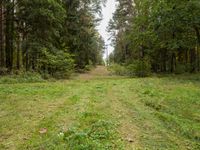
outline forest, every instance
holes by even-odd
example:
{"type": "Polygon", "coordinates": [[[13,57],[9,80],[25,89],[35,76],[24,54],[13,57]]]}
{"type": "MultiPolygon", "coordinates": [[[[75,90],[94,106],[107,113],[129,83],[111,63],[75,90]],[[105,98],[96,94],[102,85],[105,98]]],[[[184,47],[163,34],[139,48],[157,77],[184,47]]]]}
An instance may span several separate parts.
{"type": "MultiPolygon", "coordinates": [[[[105,1],[97,0],[79,1],[61,0],[32,0],[34,1],[23,0],[19,1],[15,0],[3,0],[0,4],[0,67],[1,65],[0,74],[6,74],[30,71],[37,72],[41,74],[49,74],[55,77],[69,76],[74,71],[80,71],[99,64],[103,64],[103,55],[105,47],[104,39],[101,36],[96,28],[101,19],[101,13],[102,7],[105,1]]],[[[108,59],[110,64],[117,64],[112,68],[119,72],[120,66],[124,66],[125,74],[142,76],[146,76],[149,72],[158,73],[183,73],[187,72],[194,73],[200,71],[200,17],[200,5],[198,0],[178,0],[174,1],[166,0],[117,0],[118,5],[112,19],[110,21],[108,28],[112,41],[115,50],[110,55],[108,59]]]]}
{"type": "Polygon", "coordinates": [[[198,0],[117,0],[119,4],[109,25],[108,29],[112,37],[113,43],[115,50],[110,56],[110,61],[127,67],[130,74],[133,74],[134,70],[138,75],[145,75],[150,71],[156,73],[179,73],[177,74],[188,72],[192,73],[200,71],[200,1],[198,0]]]}
{"type": "Polygon", "coordinates": [[[200,0],[0,0],[0,150],[200,150],[200,0]]]}
{"type": "Polygon", "coordinates": [[[37,72],[42,74],[46,73],[56,77],[63,77],[69,75],[69,73],[75,69],[78,70],[84,69],[90,66],[100,64],[102,63],[102,57],[104,45],[104,41],[96,29],[96,26],[101,19],[101,7],[103,2],[99,0],[84,1],[76,0],[9,0],[1,0],[0,5],[0,74],[2,75],[6,74],[30,71],[37,72]]]}

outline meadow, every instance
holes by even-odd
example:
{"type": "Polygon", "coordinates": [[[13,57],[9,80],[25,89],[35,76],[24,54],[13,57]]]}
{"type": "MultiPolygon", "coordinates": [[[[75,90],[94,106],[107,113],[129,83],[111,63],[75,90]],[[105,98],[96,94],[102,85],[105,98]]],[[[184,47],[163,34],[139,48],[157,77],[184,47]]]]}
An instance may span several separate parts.
{"type": "Polygon", "coordinates": [[[176,76],[170,76],[139,78],[133,78],[102,76],[85,77],[59,81],[28,83],[0,83],[0,149],[17,149],[21,150],[25,149],[54,150],[67,150],[100,150],[107,149],[111,150],[122,149],[167,149],[196,150],[200,149],[200,79],[199,75],[180,75],[176,76]]]}

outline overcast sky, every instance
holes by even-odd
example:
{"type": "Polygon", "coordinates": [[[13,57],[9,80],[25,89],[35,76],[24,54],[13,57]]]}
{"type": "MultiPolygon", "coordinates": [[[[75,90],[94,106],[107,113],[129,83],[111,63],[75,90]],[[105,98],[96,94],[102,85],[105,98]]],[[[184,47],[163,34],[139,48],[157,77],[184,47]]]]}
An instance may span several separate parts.
{"type": "MultiPolygon", "coordinates": [[[[110,45],[110,41],[107,39],[109,39],[109,35],[106,31],[106,29],[110,20],[112,17],[115,10],[115,6],[116,6],[115,0],[107,0],[107,3],[105,8],[104,6],[102,11],[103,15],[103,19],[99,27],[98,28],[99,31],[103,38],[104,38],[106,45],[108,45],[107,49],[109,54],[110,53],[113,51],[113,47],[111,46],[110,45]]],[[[105,59],[106,55],[106,53],[104,56],[105,59]]]]}

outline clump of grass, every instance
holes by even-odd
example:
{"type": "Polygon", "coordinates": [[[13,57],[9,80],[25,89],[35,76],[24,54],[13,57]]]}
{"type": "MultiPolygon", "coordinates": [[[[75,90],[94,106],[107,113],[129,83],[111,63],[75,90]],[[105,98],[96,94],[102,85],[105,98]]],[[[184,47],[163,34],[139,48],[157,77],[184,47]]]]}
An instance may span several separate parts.
{"type": "Polygon", "coordinates": [[[103,118],[103,115],[97,112],[87,111],[88,112],[84,112],[80,115],[80,119],[82,123],[83,124],[87,126],[92,124],[96,122],[100,119],[103,118]]]}
{"type": "MultiPolygon", "coordinates": [[[[183,118],[180,118],[176,116],[165,113],[156,113],[156,114],[160,119],[163,123],[163,127],[164,126],[169,129],[179,134],[180,135],[192,140],[196,142],[200,142],[200,131],[199,133],[200,127],[194,124],[190,121],[183,118]]],[[[199,145],[200,147],[200,144],[199,145]]]]}
{"type": "Polygon", "coordinates": [[[83,129],[77,128],[72,128],[67,131],[64,135],[64,141],[66,141],[67,147],[70,149],[76,150],[80,150],[84,149],[91,150],[96,149],[94,150],[111,149],[123,149],[122,142],[118,135],[118,134],[116,131],[115,125],[112,122],[103,120],[98,120],[89,126],[83,129]]]}
{"type": "Polygon", "coordinates": [[[80,99],[81,98],[77,95],[73,95],[73,96],[69,98],[69,99],[72,104],[76,104],[80,99]]]}
{"type": "Polygon", "coordinates": [[[69,149],[68,150],[119,150],[117,149],[122,150],[124,149],[123,144],[121,139],[116,131],[116,125],[110,121],[102,120],[98,120],[90,125],[83,128],[82,127],[81,125],[74,126],[70,128],[65,132],[61,132],[48,138],[47,140],[37,144],[32,145],[31,149],[45,149],[52,150],[56,149],[63,150],[69,149]]]}
{"type": "Polygon", "coordinates": [[[16,75],[9,75],[0,77],[0,84],[6,84],[21,83],[30,83],[39,82],[43,82],[45,81],[40,74],[31,72],[26,72],[28,73],[24,73],[16,75]]]}

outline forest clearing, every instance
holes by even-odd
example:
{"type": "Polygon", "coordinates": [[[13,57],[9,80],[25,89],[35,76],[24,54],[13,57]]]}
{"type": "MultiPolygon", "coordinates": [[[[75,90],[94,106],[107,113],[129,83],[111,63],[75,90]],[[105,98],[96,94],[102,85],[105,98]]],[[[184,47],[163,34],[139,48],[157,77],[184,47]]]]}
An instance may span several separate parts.
{"type": "Polygon", "coordinates": [[[0,0],[0,150],[200,150],[200,0],[0,0]]]}
{"type": "Polygon", "coordinates": [[[200,80],[199,75],[183,75],[164,77],[135,78],[131,79],[114,76],[108,76],[103,66],[92,73],[69,80],[58,81],[54,82],[32,83],[6,84],[0,84],[0,134],[0,149],[52,149],[64,150],[68,149],[72,150],[87,149],[178,149],[200,149],[200,98],[200,80]],[[101,73],[104,72],[105,76],[101,73]]]}

